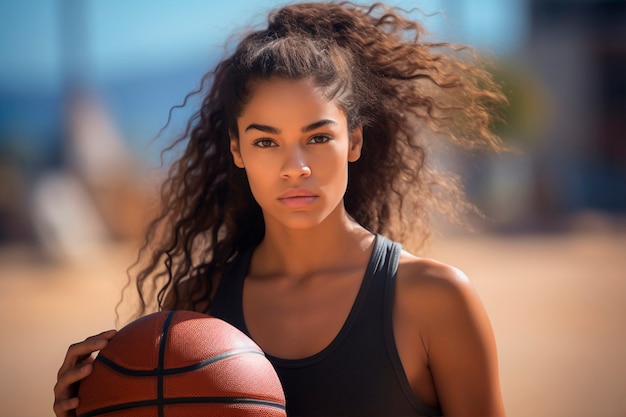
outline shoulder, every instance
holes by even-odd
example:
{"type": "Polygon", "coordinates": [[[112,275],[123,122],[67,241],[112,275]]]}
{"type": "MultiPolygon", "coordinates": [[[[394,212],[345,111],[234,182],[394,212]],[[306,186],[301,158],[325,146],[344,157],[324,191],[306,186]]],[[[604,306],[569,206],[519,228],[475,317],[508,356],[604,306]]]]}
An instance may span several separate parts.
{"type": "Polygon", "coordinates": [[[469,284],[469,279],[461,270],[451,265],[429,258],[418,257],[404,250],[403,250],[400,257],[400,270],[401,278],[406,280],[413,284],[423,284],[442,285],[445,287],[463,285],[469,284]]]}
{"type": "Polygon", "coordinates": [[[500,393],[496,346],[492,328],[484,307],[467,276],[457,268],[435,260],[419,258],[403,252],[398,272],[394,309],[396,320],[401,317],[399,329],[403,336],[410,335],[414,345],[424,350],[428,368],[436,384],[438,398],[445,413],[452,415],[505,415],[500,393]]]}
{"type": "Polygon", "coordinates": [[[421,328],[422,336],[434,342],[449,331],[458,334],[464,334],[458,330],[472,328],[477,329],[490,327],[488,319],[481,301],[468,276],[461,270],[451,265],[431,259],[417,257],[407,252],[403,252],[400,259],[395,294],[395,310],[421,328]]]}
{"type": "Polygon", "coordinates": [[[399,264],[397,282],[398,294],[410,299],[421,298],[432,301],[427,303],[442,307],[449,307],[453,304],[462,303],[467,297],[471,297],[475,292],[467,275],[459,269],[451,265],[433,259],[417,257],[403,250],[399,264]]]}

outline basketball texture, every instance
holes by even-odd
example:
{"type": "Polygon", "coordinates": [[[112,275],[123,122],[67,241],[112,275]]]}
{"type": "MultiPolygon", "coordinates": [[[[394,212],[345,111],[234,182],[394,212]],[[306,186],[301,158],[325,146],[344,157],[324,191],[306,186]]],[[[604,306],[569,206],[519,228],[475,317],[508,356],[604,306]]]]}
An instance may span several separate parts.
{"type": "Polygon", "coordinates": [[[80,383],[79,392],[80,404],[76,412],[79,417],[99,416],[110,417],[178,417],[205,416],[238,417],[250,416],[271,417],[286,416],[284,393],[273,367],[256,344],[238,329],[217,318],[189,311],[169,311],[147,315],[125,326],[97,356],[92,373],[80,383]]]}

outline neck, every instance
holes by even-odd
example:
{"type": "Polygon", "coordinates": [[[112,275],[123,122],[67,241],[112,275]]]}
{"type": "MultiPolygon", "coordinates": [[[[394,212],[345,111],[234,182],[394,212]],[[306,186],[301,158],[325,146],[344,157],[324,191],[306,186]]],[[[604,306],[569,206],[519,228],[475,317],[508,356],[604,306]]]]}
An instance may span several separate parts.
{"type": "Polygon", "coordinates": [[[251,269],[253,275],[273,275],[302,276],[320,271],[330,270],[343,267],[352,260],[362,258],[354,255],[367,253],[373,240],[373,235],[348,216],[344,209],[341,205],[336,212],[314,227],[305,229],[290,229],[278,224],[266,223],[265,237],[256,250],[251,269]]]}

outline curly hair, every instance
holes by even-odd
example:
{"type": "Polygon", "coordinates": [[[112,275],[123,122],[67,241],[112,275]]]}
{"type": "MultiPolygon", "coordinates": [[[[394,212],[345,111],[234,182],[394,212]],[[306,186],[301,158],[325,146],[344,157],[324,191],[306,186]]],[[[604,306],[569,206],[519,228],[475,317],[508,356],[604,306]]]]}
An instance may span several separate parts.
{"type": "Polygon", "coordinates": [[[138,259],[145,262],[136,275],[136,287],[140,297],[139,316],[151,307],[163,308],[165,297],[172,301],[170,307],[206,311],[213,290],[212,280],[236,254],[261,241],[264,234],[264,223],[261,210],[253,197],[244,171],[235,167],[229,149],[230,137],[238,138],[237,119],[254,91],[255,84],[274,77],[293,79],[312,79],[326,98],[333,100],[346,112],[349,130],[362,125],[364,143],[360,159],[350,165],[344,203],[349,216],[373,233],[381,233],[410,246],[419,247],[430,234],[429,217],[435,210],[455,219],[471,208],[455,178],[439,171],[427,161],[430,145],[445,138],[467,149],[499,149],[501,141],[490,129],[494,116],[492,109],[506,99],[472,48],[424,41],[424,27],[407,17],[407,12],[378,3],[368,6],[343,3],[306,3],[289,5],[270,13],[267,27],[250,33],[241,40],[232,54],[218,63],[215,69],[204,76],[201,85],[210,85],[199,110],[191,117],[184,132],[166,151],[183,143],[185,151],[172,165],[161,190],[162,211],[150,224],[138,259]]]}

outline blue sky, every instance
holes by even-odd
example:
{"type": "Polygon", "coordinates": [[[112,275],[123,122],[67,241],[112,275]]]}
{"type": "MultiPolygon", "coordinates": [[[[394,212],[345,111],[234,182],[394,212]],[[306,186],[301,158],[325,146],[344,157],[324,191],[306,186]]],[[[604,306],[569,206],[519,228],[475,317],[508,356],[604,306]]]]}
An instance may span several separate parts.
{"type": "MultiPolygon", "coordinates": [[[[219,2],[203,0],[182,0],[176,1],[154,0],[64,0],[70,3],[83,4],[85,43],[89,48],[89,63],[94,77],[118,77],[130,72],[141,72],[157,66],[164,68],[188,61],[199,61],[221,50],[226,39],[248,25],[264,20],[268,9],[290,2],[286,1],[223,0],[219,2]]],[[[61,77],[60,22],[60,0],[9,0],[0,2],[0,84],[6,84],[25,89],[50,87],[58,83],[61,77]]],[[[426,13],[442,11],[447,15],[428,18],[425,22],[430,31],[440,37],[472,44],[498,52],[506,52],[517,47],[523,41],[525,22],[524,0],[392,0],[388,2],[405,8],[419,7],[426,13]]]]}

